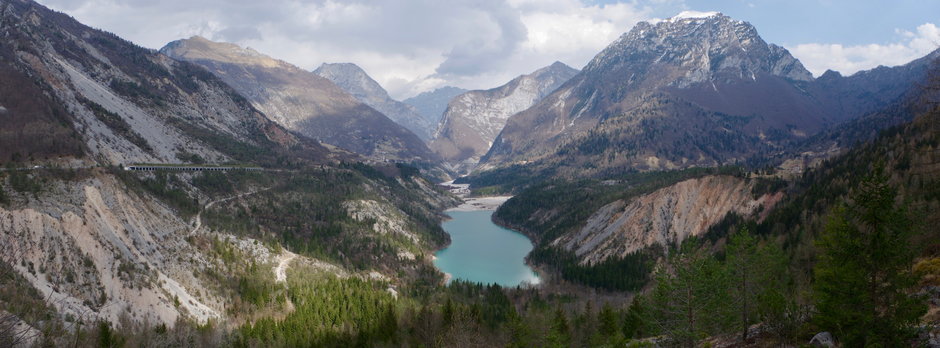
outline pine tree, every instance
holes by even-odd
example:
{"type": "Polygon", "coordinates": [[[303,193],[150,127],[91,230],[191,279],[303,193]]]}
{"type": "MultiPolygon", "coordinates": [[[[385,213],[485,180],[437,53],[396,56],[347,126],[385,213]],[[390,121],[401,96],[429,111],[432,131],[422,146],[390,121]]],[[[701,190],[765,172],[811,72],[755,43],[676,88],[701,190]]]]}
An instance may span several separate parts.
{"type": "Polygon", "coordinates": [[[548,337],[548,347],[569,347],[571,344],[570,330],[567,318],[562,309],[558,308],[555,312],[549,332],[548,337]]]}
{"type": "Polygon", "coordinates": [[[926,311],[924,301],[910,294],[917,281],[911,270],[915,254],[909,240],[914,231],[905,208],[895,204],[896,191],[887,184],[888,179],[879,169],[864,179],[854,193],[851,202],[835,210],[817,242],[820,252],[815,270],[816,320],[823,328],[833,331],[845,346],[903,346],[911,336],[913,326],[926,311]]]}
{"type": "Polygon", "coordinates": [[[599,327],[599,333],[604,337],[611,337],[615,336],[619,332],[618,328],[618,324],[617,315],[609,303],[605,303],[598,315],[599,327]]]}
{"type": "Polygon", "coordinates": [[[388,342],[397,342],[398,325],[397,314],[393,304],[389,303],[384,311],[378,330],[378,335],[380,340],[388,342]]]}
{"type": "Polygon", "coordinates": [[[507,327],[509,334],[510,341],[507,345],[507,347],[514,348],[523,348],[532,346],[532,342],[531,331],[526,323],[514,309],[508,313],[507,327]]]}
{"type": "Polygon", "coordinates": [[[625,316],[623,331],[625,338],[637,338],[650,333],[648,330],[648,312],[647,305],[642,296],[638,295],[634,297],[634,298],[625,316]]]}
{"type": "Polygon", "coordinates": [[[729,321],[729,325],[740,330],[743,342],[748,340],[747,334],[749,326],[754,323],[779,316],[777,312],[784,309],[780,303],[790,294],[787,290],[787,264],[778,245],[770,242],[763,247],[759,246],[758,240],[746,227],[729,236],[725,265],[728,278],[726,285],[731,302],[727,312],[720,314],[729,321]]]}
{"type": "Polygon", "coordinates": [[[453,324],[454,318],[454,305],[452,300],[449,296],[442,310],[442,318],[443,324],[442,322],[444,328],[449,328],[453,324]]]}
{"type": "Polygon", "coordinates": [[[728,299],[724,290],[727,279],[717,260],[701,251],[692,251],[696,248],[690,243],[684,247],[684,252],[672,256],[666,266],[657,271],[656,286],[651,297],[652,313],[653,322],[658,330],[680,346],[694,347],[698,340],[723,329],[724,318],[717,314],[727,307],[728,299]]]}

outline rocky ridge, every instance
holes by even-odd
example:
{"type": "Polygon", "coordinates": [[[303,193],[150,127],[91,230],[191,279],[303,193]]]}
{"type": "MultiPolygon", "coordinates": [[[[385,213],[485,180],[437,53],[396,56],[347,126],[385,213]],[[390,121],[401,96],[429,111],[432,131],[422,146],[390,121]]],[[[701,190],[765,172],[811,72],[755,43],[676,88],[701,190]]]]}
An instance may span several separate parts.
{"type": "MultiPolygon", "coordinates": [[[[363,159],[344,151],[333,151],[272,121],[224,81],[202,68],[132,44],[114,35],[82,25],[69,16],[49,10],[30,0],[0,1],[0,33],[9,44],[0,45],[0,125],[0,161],[12,166],[0,171],[0,263],[22,276],[25,288],[32,287],[60,315],[37,324],[79,320],[111,322],[116,327],[123,321],[172,326],[182,319],[203,323],[213,319],[227,320],[240,299],[227,287],[245,272],[245,264],[254,264],[275,280],[275,268],[284,257],[273,246],[213,224],[201,225],[200,212],[225,208],[236,209],[260,194],[273,195],[250,179],[244,188],[230,183],[223,173],[216,177],[188,172],[125,172],[118,165],[136,163],[203,164],[240,163],[278,169],[251,173],[261,181],[280,182],[298,176],[309,179],[308,184],[329,180],[360,179],[363,184],[356,189],[387,210],[401,212],[383,220],[391,226],[406,226],[404,232],[415,231],[416,220],[433,222],[437,212],[451,202],[416,174],[391,180],[401,172],[390,165],[389,177],[371,179],[338,163],[363,159]],[[423,202],[420,207],[402,212],[406,201],[423,202]]],[[[247,64],[264,69],[281,69],[283,64],[245,49],[230,52],[247,64]]],[[[344,268],[303,255],[277,269],[306,264],[330,273],[347,274],[344,268]]],[[[401,243],[423,253],[427,246],[401,243]]],[[[220,53],[206,58],[232,59],[220,53]]],[[[380,234],[368,227],[361,234],[380,234]]],[[[375,170],[361,165],[361,171],[375,170]]]]}
{"type": "Polygon", "coordinates": [[[379,161],[391,160],[427,162],[434,162],[436,158],[418,137],[379,112],[360,101],[330,81],[318,75],[234,44],[214,42],[197,36],[187,39],[174,41],[162,48],[161,52],[173,58],[194,63],[208,70],[233,87],[266,115],[285,127],[322,142],[343,148],[379,161]]]}
{"type": "Polygon", "coordinates": [[[490,150],[482,159],[484,170],[518,164],[557,169],[566,175],[594,175],[624,168],[655,170],[736,163],[778,152],[828,127],[879,109],[897,98],[914,83],[911,76],[894,69],[886,73],[897,78],[886,78],[884,74],[861,74],[850,83],[828,81],[825,89],[786,49],[764,42],[753,26],[718,13],[682,15],[655,23],[641,22],[601,52],[576,76],[563,86],[530,108],[511,117],[490,150]],[[869,98],[872,88],[881,90],[879,98],[869,98]]]}
{"type": "Polygon", "coordinates": [[[437,123],[419,115],[417,109],[408,104],[392,99],[385,90],[362,69],[353,63],[324,63],[313,72],[318,75],[331,81],[360,101],[382,113],[389,118],[412,132],[424,141],[429,140],[434,131],[437,127],[437,123]]]}
{"type": "Polygon", "coordinates": [[[529,74],[520,76],[502,86],[487,90],[470,91],[454,97],[448,104],[440,125],[429,145],[439,155],[455,167],[462,167],[466,170],[471,169],[488,150],[510,116],[531,106],[556,89],[578,72],[560,61],[529,74]]]}
{"type": "Polygon", "coordinates": [[[414,107],[418,113],[429,122],[435,125],[431,135],[437,128],[446,109],[449,102],[455,97],[467,91],[461,88],[450,86],[444,86],[431,91],[423,92],[413,97],[403,100],[403,102],[414,107]]]}

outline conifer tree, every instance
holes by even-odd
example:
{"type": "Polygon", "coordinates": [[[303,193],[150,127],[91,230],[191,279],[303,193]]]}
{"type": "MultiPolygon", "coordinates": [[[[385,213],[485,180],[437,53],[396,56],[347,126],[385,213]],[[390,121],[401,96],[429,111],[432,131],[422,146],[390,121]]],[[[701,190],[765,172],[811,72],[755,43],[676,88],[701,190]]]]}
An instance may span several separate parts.
{"type": "Polygon", "coordinates": [[[878,346],[889,347],[905,345],[911,336],[913,327],[927,310],[923,300],[911,294],[917,280],[911,269],[916,254],[909,240],[914,230],[905,208],[896,204],[896,192],[888,183],[888,179],[879,168],[874,173],[866,177],[856,189],[849,202],[834,211],[817,242],[820,252],[815,271],[816,320],[820,326],[835,333],[845,346],[878,346]]]}
{"type": "Polygon", "coordinates": [[[760,246],[756,237],[745,227],[729,236],[725,265],[728,277],[726,287],[730,300],[725,312],[717,316],[725,316],[731,327],[741,331],[741,340],[748,341],[748,329],[750,325],[771,318],[775,318],[783,308],[779,303],[788,296],[787,285],[787,265],[779,246],[773,243],[760,246]]]}
{"type": "Polygon", "coordinates": [[[549,332],[548,337],[548,347],[569,347],[571,344],[571,340],[569,324],[566,315],[559,307],[555,312],[549,332]]]}
{"type": "Polygon", "coordinates": [[[656,286],[651,297],[653,323],[659,331],[669,337],[676,345],[694,347],[699,340],[722,329],[725,318],[715,315],[727,307],[728,301],[724,287],[727,278],[716,260],[702,251],[696,250],[692,242],[684,246],[684,252],[671,256],[666,266],[658,270],[656,278],[656,286]]]}
{"type": "Polygon", "coordinates": [[[532,342],[531,331],[526,323],[514,309],[508,313],[507,328],[509,332],[509,338],[510,340],[506,347],[515,348],[523,348],[532,346],[532,342]]]}

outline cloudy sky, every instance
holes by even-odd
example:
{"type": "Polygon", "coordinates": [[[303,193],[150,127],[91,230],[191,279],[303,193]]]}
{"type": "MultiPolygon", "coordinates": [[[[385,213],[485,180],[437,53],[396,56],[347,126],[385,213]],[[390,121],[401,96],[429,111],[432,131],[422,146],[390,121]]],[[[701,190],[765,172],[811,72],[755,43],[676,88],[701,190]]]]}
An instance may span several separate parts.
{"type": "Polygon", "coordinates": [[[940,46],[940,1],[926,0],[561,0],[233,0],[37,0],[44,5],[69,14],[88,25],[110,31],[146,47],[159,48],[170,41],[197,35],[218,41],[233,42],[311,70],[325,62],[352,62],[360,65],[398,99],[448,84],[465,88],[490,88],[558,60],[580,69],[600,50],[640,21],[670,17],[683,10],[716,11],[753,23],[766,41],[785,46],[817,76],[829,68],[847,74],[881,65],[899,65],[920,57],[940,46]]]}

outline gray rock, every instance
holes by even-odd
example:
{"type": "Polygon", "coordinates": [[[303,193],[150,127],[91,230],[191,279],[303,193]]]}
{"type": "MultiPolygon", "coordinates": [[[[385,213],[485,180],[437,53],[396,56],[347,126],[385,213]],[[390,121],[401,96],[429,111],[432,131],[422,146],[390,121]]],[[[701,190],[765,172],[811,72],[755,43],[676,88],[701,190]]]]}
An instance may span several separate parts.
{"type": "Polygon", "coordinates": [[[811,346],[818,347],[835,347],[835,341],[832,335],[828,332],[822,332],[817,334],[813,337],[809,343],[811,346]]]}

